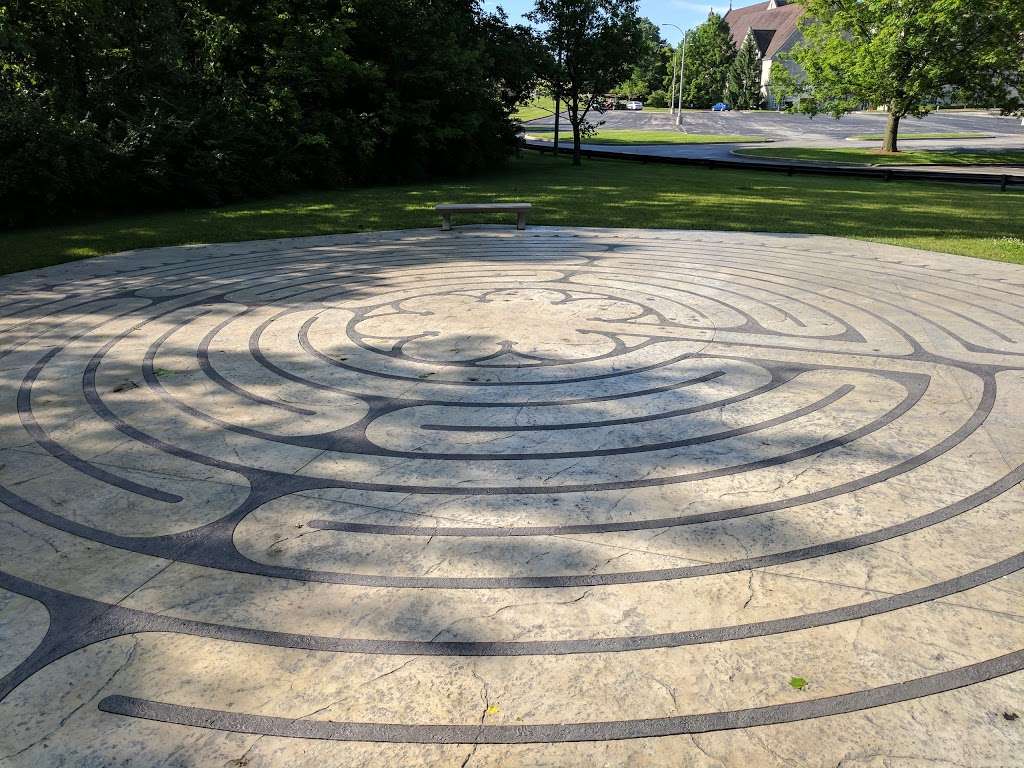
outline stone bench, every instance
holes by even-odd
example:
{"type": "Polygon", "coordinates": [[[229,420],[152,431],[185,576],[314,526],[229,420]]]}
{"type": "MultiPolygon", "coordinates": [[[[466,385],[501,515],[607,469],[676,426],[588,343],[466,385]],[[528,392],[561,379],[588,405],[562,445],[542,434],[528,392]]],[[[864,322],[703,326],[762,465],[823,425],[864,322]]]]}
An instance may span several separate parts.
{"type": "Polygon", "coordinates": [[[517,230],[524,230],[526,226],[526,214],[533,206],[529,203],[511,203],[458,204],[438,204],[435,210],[442,215],[442,231],[451,231],[451,219],[453,213],[499,213],[514,212],[517,216],[517,230]]]}

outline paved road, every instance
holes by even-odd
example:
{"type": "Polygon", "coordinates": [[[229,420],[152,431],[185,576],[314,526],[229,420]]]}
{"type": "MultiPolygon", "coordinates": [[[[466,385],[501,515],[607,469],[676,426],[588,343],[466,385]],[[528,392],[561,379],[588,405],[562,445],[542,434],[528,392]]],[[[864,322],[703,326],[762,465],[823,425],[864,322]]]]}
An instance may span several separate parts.
{"type": "MultiPolygon", "coordinates": [[[[766,136],[779,141],[802,142],[809,147],[824,143],[845,145],[845,140],[852,135],[883,132],[887,117],[881,113],[854,113],[837,120],[827,116],[810,117],[780,112],[736,112],[716,113],[708,112],[685,112],[682,118],[684,130],[691,133],[752,135],[766,136]]],[[[1024,147],[1024,130],[1019,119],[976,113],[938,112],[919,120],[910,118],[903,125],[904,133],[921,132],[977,132],[1018,139],[1024,147]]],[[[613,111],[602,116],[608,129],[651,130],[670,130],[675,128],[675,118],[667,113],[613,111]]],[[[553,125],[553,117],[527,123],[528,127],[553,125]]]]}
{"type": "Polygon", "coordinates": [[[897,766],[1017,766],[1024,751],[1024,268],[818,236],[635,230],[467,228],[154,249],[0,279],[0,764],[5,768],[140,766],[485,768],[897,766]]]}
{"type": "MultiPolygon", "coordinates": [[[[850,141],[848,137],[884,131],[887,116],[879,113],[854,113],[837,120],[827,116],[810,117],[777,112],[684,112],[681,129],[689,133],[746,135],[769,137],[775,147],[877,147],[879,142],[850,141]]],[[[1019,119],[980,113],[939,112],[920,120],[910,119],[904,123],[903,133],[930,133],[973,132],[989,134],[993,138],[948,140],[916,140],[904,143],[904,148],[985,150],[1024,149],[1024,130],[1019,119]]],[[[743,161],[747,159],[731,153],[743,144],[691,145],[653,145],[613,146],[587,145],[591,149],[650,155],[743,161]]],[[[666,113],[614,111],[604,114],[605,129],[626,130],[677,130],[674,117],[666,113]]],[[[977,166],[977,173],[1001,173],[1024,176],[1024,166],[977,166]]],[[[553,128],[553,117],[527,123],[527,129],[541,129],[536,136],[550,136],[542,130],[553,128]]],[[[949,170],[972,172],[969,167],[953,166],[949,170]]],[[[905,166],[920,171],[929,167],[905,166]]],[[[767,161],[757,157],[756,162],[767,161]]]]}

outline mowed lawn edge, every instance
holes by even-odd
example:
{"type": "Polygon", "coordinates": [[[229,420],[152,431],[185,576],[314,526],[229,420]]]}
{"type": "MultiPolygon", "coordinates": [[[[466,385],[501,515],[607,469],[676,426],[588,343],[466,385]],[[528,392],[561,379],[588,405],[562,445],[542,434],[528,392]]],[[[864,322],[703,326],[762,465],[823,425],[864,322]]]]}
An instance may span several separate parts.
{"type": "Polygon", "coordinates": [[[989,150],[938,150],[906,149],[896,153],[884,153],[874,148],[835,148],[774,147],[770,148],[743,148],[734,150],[733,154],[747,157],[822,162],[839,164],[876,165],[1024,165],[1024,150],[993,149],[989,150]]]}
{"type": "MultiPolygon", "coordinates": [[[[938,139],[980,139],[995,138],[995,134],[980,132],[920,132],[916,133],[899,134],[899,141],[908,141],[938,139]]],[[[848,137],[849,140],[860,141],[882,141],[886,138],[884,133],[869,133],[856,135],[848,137]]]]}
{"type": "MultiPolygon", "coordinates": [[[[16,272],[114,252],[171,245],[225,242],[439,226],[433,206],[441,202],[529,201],[535,205],[528,222],[535,225],[682,229],[824,234],[1024,264],[1024,193],[983,186],[817,177],[725,169],[713,170],[612,160],[588,160],[578,169],[569,160],[526,153],[500,171],[465,179],[428,183],[305,192],[211,209],[193,209],[91,220],[0,233],[0,273],[16,272]]],[[[510,223],[507,216],[458,217],[456,223],[510,223]]]]}
{"type": "MultiPolygon", "coordinates": [[[[583,143],[595,145],[643,145],[647,146],[685,144],[757,143],[771,141],[767,137],[756,135],[728,134],[698,134],[667,130],[608,130],[598,132],[593,136],[586,138],[583,143]]],[[[540,141],[553,142],[553,128],[546,133],[542,130],[527,131],[527,136],[540,141]]],[[[572,143],[572,132],[560,131],[561,142],[572,143]]]]}

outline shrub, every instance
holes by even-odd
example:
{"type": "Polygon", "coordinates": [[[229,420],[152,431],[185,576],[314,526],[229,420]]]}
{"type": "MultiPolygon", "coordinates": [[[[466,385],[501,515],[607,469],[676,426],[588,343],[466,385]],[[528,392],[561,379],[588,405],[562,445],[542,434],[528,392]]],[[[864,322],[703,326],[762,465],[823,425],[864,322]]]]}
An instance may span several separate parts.
{"type": "Polygon", "coordinates": [[[663,90],[656,90],[651,92],[646,102],[647,106],[658,108],[664,108],[669,106],[669,94],[663,90]]]}
{"type": "Polygon", "coordinates": [[[533,87],[528,33],[464,0],[254,0],[244,3],[198,0],[67,0],[60,3],[6,0],[0,15],[0,225],[7,227],[90,208],[118,209],[174,205],[212,205],[293,188],[462,173],[502,163],[516,144],[510,116],[518,99],[533,87]]]}

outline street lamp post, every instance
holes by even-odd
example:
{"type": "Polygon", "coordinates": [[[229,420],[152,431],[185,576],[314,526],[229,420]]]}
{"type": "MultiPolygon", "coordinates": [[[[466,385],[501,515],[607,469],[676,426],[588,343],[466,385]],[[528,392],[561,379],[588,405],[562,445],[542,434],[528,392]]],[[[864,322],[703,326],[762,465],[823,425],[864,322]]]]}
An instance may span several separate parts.
{"type": "Polygon", "coordinates": [[[676,70],[674,65],[673,70],[672,93],[670,99],[670,114],[674,114],[676,118],[676,125],[681,126],[683,92],[684,78],[685,56],[689,33],[688,29],[685,31],[675,24],[662,24],[663,27],[671,27],[677,30],[682,36],[682,48],[679,60],[678,79],[676,76],[676,70]],[[677,101],[676,86],[678,80],[678,109],[674,108],[677,101]]]}
{"type": "MultiPolygon", "coordinates": [[[[677,69],[673,61],[673,70],[672,85],[670,95],[670,114],[677,116],[677,126],[679,123],[679,117],[681,116],[682,102],[682,58],[680,58],[680,64],[678,72],[679,91],[678,112],[676,110],[676,97],[677,69]]],[[[678,31],[683,37],[684,43],[684,53],[685,51],[685,40],[688,33],[675,24],[666,23],[661,25],[663,27],[671,27],[678,31]]]]}
{"type": "Polygon", "coordinates": [[[685,59],[686,49],[689,33],[687,30],[683,36],[682,49],[680,59],[679,88],[679,108],[676,114],[676,126],[682,125],[681,124],[683,93],[683,89],[685,66],[685,59]]]}

